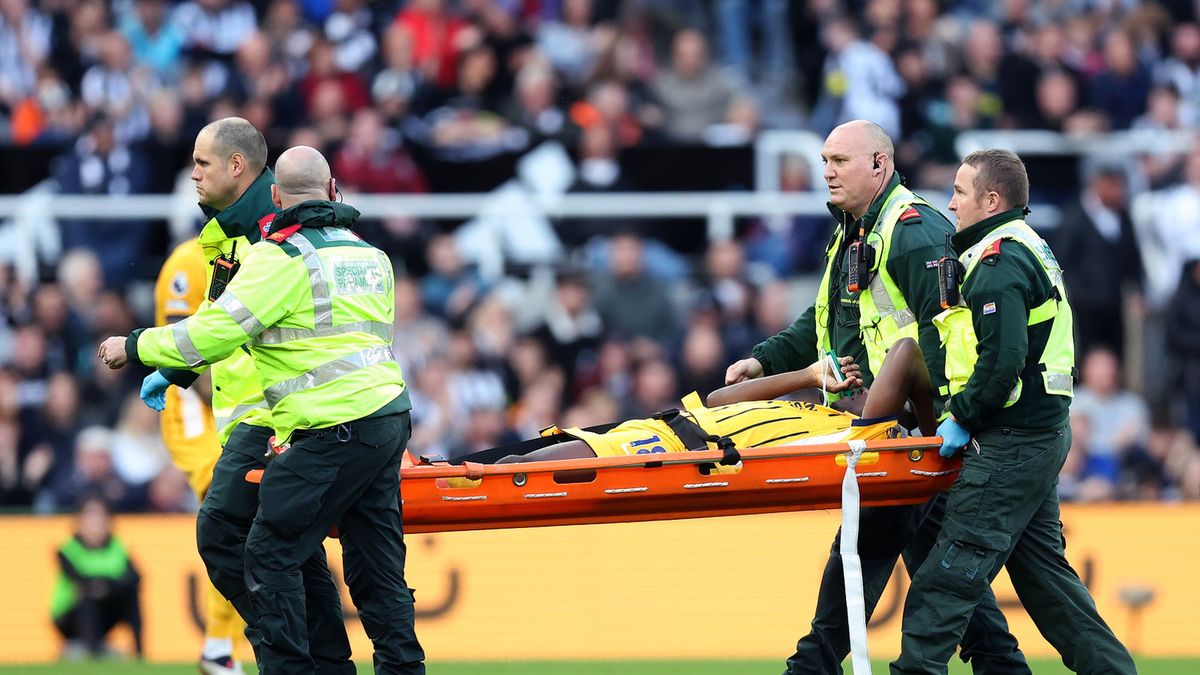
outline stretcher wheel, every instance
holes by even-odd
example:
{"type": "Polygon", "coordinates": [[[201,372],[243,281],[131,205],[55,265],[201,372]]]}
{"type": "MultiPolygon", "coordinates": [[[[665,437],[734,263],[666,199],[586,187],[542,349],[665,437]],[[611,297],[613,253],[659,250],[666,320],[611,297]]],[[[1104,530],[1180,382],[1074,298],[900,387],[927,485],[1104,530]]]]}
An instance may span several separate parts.
{"type": "Polygon", "coordinates": [[[523,473],[517,473],[513,475],[512,480],[515,486],[519,487],[523,487],[528,481],[527,474],[523,473]]]}
{"type": "Polygon", "coordinates": [[[910,460],[914,462],[919,462],[922,458],[924,453],[923,449],[911,449],[908,454],[910,460]]]}

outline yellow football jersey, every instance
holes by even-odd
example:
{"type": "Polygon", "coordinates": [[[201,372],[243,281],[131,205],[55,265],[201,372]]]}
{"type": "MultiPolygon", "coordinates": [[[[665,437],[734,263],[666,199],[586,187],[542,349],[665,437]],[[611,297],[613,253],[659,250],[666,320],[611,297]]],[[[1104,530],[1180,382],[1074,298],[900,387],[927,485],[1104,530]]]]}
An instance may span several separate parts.
{"type": "MultiPolygon", "coordinates": [[[[845,442],[851,440],[867,440],[887,437],[897,426],[895,420],[861,420],[853,414],[838,411],[818,404],[777,400],[744,402],[708,408],[701,405],[699,397],[694,393],[684,398],[684,414],[710,435],[730,438],[738,449],[845,442]]],[[[686,451],[686,446],[666,422],[654,419],[638,419],[625,422],[604,433],[595,433],[575,428],[562,430],[567,434],[584,441],[601,457],[686,451]]],[[[709,443],[710,449],[717,449],[715,444],[709,443]]]]}
{"type": "MultiPolygon", "coordinates": [[[[211,483],[212,472],[220,452],[215,423],[210,405],[194,392],[173,386],[166,391],[166,408],[161,417],[161,429],[164,441],[173,461],[188,477],[189,483],[198,496],[202,497],[211,483]]],[[[194,238],[180,244],[167,259],[161,270],[155,286],[155,325],[164,325],[178,321],[195,313],[206,296],[207,262],[198,241],[194,238]]]]}

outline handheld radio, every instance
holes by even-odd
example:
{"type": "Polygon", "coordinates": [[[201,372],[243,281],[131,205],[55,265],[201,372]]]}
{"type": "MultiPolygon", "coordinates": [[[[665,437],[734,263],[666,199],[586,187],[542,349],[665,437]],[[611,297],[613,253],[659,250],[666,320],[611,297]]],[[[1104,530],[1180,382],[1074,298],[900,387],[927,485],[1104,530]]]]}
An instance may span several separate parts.
{"type": "Polygon", "coordinates": [[[210,264],[214,267],[212,279],[209,289],[208,299],[215,302],[222,294],[240,267],[240,262],[236,257],[236,251],[237,241],[235,240],[228,256],[223,253],[217,256],[210,264]]]}
{"type": "Polygon", "coordinates": [[[860,225],[859,232],[859,239],[848,246],[848,256],[847,288],[850,293],[858,293],[866,289],[870,279],[870,271],[874,264],[875,251],[866,241],[864,227],[860,225]]]}
{"type": "Polygon", "coordinates": [[[960,300],[959,286],[964,271],[962,263],[953,254],[950,233],[946,233],[944,255],[938,260],[938,274],[940,301],[940,306],[944,309],[959,305],[960,300]]]}

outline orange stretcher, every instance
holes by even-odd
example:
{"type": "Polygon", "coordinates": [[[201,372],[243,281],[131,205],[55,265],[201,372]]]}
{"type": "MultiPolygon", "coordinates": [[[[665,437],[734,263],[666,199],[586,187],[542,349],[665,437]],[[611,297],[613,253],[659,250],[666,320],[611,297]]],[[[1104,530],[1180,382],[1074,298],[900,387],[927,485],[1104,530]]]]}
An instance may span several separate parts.
{"type": "MultiPolygon", "coordinates": [[[[400,475],[405,533],[435,532],[678,519],[840,508],[846,465],[847,443],[826,444],[740,450],[740,465],[718,466],[725,454],[717,450],[503,464],[462,463],[458,465],[416,457],[406,452],[400,475]]],[[[939,457],[940,437],[869,440],[856,468],[863,507],[919,503],[952,485],[961,467],[961,459],[939,457]]]]}

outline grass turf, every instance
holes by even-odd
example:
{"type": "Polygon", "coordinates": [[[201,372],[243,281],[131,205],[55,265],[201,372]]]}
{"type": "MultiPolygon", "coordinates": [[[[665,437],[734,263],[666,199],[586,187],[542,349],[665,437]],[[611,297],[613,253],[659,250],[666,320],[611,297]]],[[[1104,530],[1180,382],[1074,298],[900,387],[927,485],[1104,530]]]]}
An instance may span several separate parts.
{"type": "MultiPolygon", "coordinates": [[[[775,661],[596,661],[540,662],[434,663],[427,666],[429,675],[643,675],[774,675],[781,671],[782,663],[775,661]]],[[[0,675],[56,675],[69,673],[73,675],[194,675],[197,671],[194,664],[134,664],[117,661],[88,663],[70,663],[30,666],[0,666],[0,675]]],[[[1200,671],[1200,659],[1138,659],[1138,670],[1141,675],[1191,675],[1200,671]]],[[[1035,660],[1029,665],[1037,675],[1054,675],[1070,673],[1058,660],[1035,660]]],[[[950,664],[951,675],[964,675],[971,672],[968,666],[956,660],[950,664]]],[[[887,673],[887,662],[876,661],[873,668],[875,673],[887,673]]],[[[359,673],[369,673],[372,669],[368,663],[359,663],[359,673]]]]}

